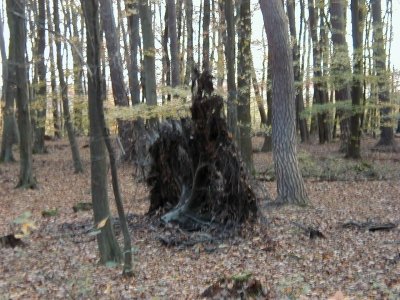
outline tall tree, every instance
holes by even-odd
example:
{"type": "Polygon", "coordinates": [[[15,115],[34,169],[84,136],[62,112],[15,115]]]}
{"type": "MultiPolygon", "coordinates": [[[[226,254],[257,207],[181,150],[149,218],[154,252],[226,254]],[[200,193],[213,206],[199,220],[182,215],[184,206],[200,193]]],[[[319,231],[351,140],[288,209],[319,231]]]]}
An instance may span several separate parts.
{"type": "MultiPolygon", "coordinates": [[[[349,100],[351,99],[350,89],[351,71],[348,47],[345,34],[346,34],[345,12],[346,6],[345,0],[330,0],[330,11],[332,30],[333,53],[332,57],[331,76],[335,90],[335,98],[337,102],[349,100]]],[[[340,121],[340,139],[341,143],[340,147],[340,151],[347,153],[348,140],[350,135],[349,120],[344,109],[337,109],[337,115],[340,121]]]]}
{"type": "Polygon", "coordinates": [[[360,137],[361,133],[360,126],[360,113],[358,112],[361,102],[362,92],[361,77],[363,73],[363,61],[362,57],[363,49],[362,41],[364,12],[363,11],[364,0],[351,0],[352,29],[353,49],[353,81],[351,94],[353,110],[357,111],[350,118],[350,135],[347,157],[357,159],[361,157],[360,150],[360,137]]]}
{"type": "MultiPolygon", "coordinates": [[[[59,105],[59,101],[57,95],[56,71],[54,55],[54,50],[53,46],[54,42],[53,34],[48,34],[49,55],[50,67],[50,76],[51,88],[52,108],[53,122],[54,134],[56,138],[61,138],[61,122],[59,105]]],[[[50,1],[46,0],[46,6],[48,7],[47,11],[47,15],[48,25],[49,32],[53,32],[53,25],[50,8],[50,1]]]]}
{"type": "Polygon", "coordinates": [[[395,151],[397,146],[395,142],[391,117],[390,99],[389,78],[386,68],[386,59],[385,42],[383,36],[383,27],[384,25],[382,21],[381,10],[381,0],[371,0],[372,15],[373,21],[373,52],[375,73],[377,78],[378,88],[378,99],[382,106],[380,110],[381,117],[380,138],[376,146],[377,147],[385,146],[390,147],[395,151]]]}
{"type": "Polygon", "coordinates": [[[100,42],[99,25],[98,4],[98,0],[81,0],[81,3],[85,19],[86,27],[88,75],[88,89],[89,111],[90,135],[91,178],[91,187],[94,216],[94,220],[97,224],[103,220],[108,220],[101,229],[101,233],[97,235],[97,239],[100,255],[100,261],[104,264],[108,262],[120,262],[122,257],[121,251],[117,242],[113,228],[109,206],[107,188],[107,170],[106,151],[103,136],[103,129],[99,118],[100,112],[97,110],[102,109],[103,104],[101,82],[100,51],[100,42]]]}
{"type": "Polygon", "coordinates": [[[154,37],[152,23],[152,17],[151,9],[149,5],[147,0],[142,0],[144,1],[139,1],[139,10],[141,25],[143,42],[144,72],[144,76],[146,100],[147,104],[152,105],[156,105],[157,103],[156,85],[155,64],[155,54],[154,37]]]}
{"type": "Polygon", "coordinates": [[[264,24],[268,40],[269,51],[271,56],[272,84],[272,133],[274,162],[276,175],[277,179],[278,203],[282,203],[304,205],[308,204],[308,199],[304,184],[299,167],[296,150],[295,98],[294,76],[293,69],[293,60],[290,45],[287,20],[282,4],[281,0],[259,0],[263,16],[264,24]]]}
{"type": "Polygon", "coordinates": [[[287,0],[287,12],[289,23],[289,27],[292,43],[292,51],[294,67],[294,78],[296,90],[296,125],[299,127],[301,140],[302,142],[306,142],[309,140],[309,136],[307,126],[307,122],[305,118],[300,117],[304,110],[303,87],[303,77],[300,66],[300,45],[297,39],[296,27],[295,12],[295,0],[287,0]]]}
{"type": "Polygon", "coordinates": [[[45,0],[37,0],[38,12],[37,24],[36,61],[36,68],[38,79],[38,86],[35,93],[36,101],[38,105],[36,112],[36,120],[37,124],[35,129],[33,149],[34,153],[45,153],[45,133],[46,109],[47,103],[46,99],[47,89],[46,79],[45,50],[46,44],[45,33],[46,13],[46,9],[45,0]]]}
{"type": "Polygon", "coordinates": [[[60,24],[58,0],[53,0],[53,18],[54,22],[55,30],[57,37],[55,41],[56,45],[56,57],[58,73],[60,85],[64,120],[67,131],[69,141],[71,149],[74,167],[76,173],[83,172],[83,166],[80,157],[78,145],[76,140],[75,135],[74,129],[69,109],[68,88],[67,82],[65,80],[62,60],[61,49],[61,42],[59,37],[61,36],[60,28],[60,24]]]}
{"type": "MultiPolygon", "coordinates": [[[[322,68],[321,42],[318,38],[318,33],[317,22],[319,19],[318,9],[319,2],[318,0],[316,5],[315,0],[308,0],[309,20],[309,25],[310,33],[313,45],[313,56],[314,94],[313,99],[314,103],[322,105],[327,103],[327,99],[326,94],[323,87],[322,68]]],[[[319,140],[321,144],[330,141],[330,133],[328,121],[326,112],[322,112],[317,115],[318,124],[319,140]]]]}
{"type": "Polygon", "coordinates": [[[137,1],[126,0],[125,4],[127,9],[128,29],[129,35],[130,57],[130,62],[128,75],[129,77],[129,82],[131,98],[132,105],[139,104],[140,102],[140,88],[138,76],[139,75],[138,56],[138,51],[140,39],[139,32],[139,21],[138,6],[137,1]]]}
{"type": "Polygon", "coordinates": [[[32,132],[28,100],[27,63],[25,58],[26,48],[27,32],[25,15],[25,0],[7,0],[7,8],[10,13],[9,16],[13,22],[12,27],[14,31],[10,34],[15,38],[15,48],[16,80],[17,92],[16,92],[18,119],[18,124],[20,135],[20,171],[18,187],[31,188],[36,188],[36,181],[33,174],[32,145],[32,132]]]}
{"type": "Polygon", "coordinates": [[[251,46],[251,21],[250,0],[242,0],[240,3],[240,19],[238,29],[238,83],[237,81],[238,89],[238,98],[237,115],[239,131],[239,144],[242,157],[249,171],[252,170],[252,154],[251,131],[250,93],[251,89],[251,76],[252,62],[250,44],[251,46]]]}
{"type": "Polygon", "coordinates": [[[236,78],[235,65],[236,56],[235,35],[234,5],[232,0],[225,0],[225,11],[226,27],[227,35],[225,47],[225,51],[227,70],[227,85],[228,93],[227,114],[227,118],[228,128],[233,137],[237,140],[238,136],[237,127],[237,94],[236,83],[235,76],[236,78]]]}
{"type": "Polygon", "coordinates": [[[185,0],[185,7],[186,21],[187,39],[187,43],[186,56],[187,54],[186,63],[185,80],[185,84],[188,85],[190,81],[191,73],[194,67],[193,45],[193,1],[191,0],[185,0]]]}
{"type": "MultiPolygon", "coordinates": [[[[19,143],[19,134],[15,114],[14,106],[16,93],[15,54],[15,39],[10,39],[9,46],[9,56],[7,60],[3,29],[3,23],[0,21],[0,48],[2,61],[3,83],[2,96],[3,130],[0,157],[0,162],[11,162],[15,161],[12,150],[12,146],[19,143]]],[[[14,22],[11,10],[7,9],[9,29],[9,33],[14,34],[14,22]]]]}
{"type": "Polygon", "coordinates": [[[167,0],[168,20],[168,34],[170,42],[171,66],[171,86],[174,87],[178,86],[180,83],[180,67],[179,52],[177,32],[177,28],[176,9],[175,0],[167,0]]]}
{"type": "Polygon", "coordinates": [[[210,32],[209,34],[210,28],[210,0],[204,0],[204,12],[202,30],[203,43],[202,48],[202,61],[203,61],[202,65],[204,70],[210,70],[210,32]]]}
{"type": "Polygon", "coordinates": [[[100,4],[100,10],[101,18],[105,35],[108,58],[111,81],[112,81],[112,90],[115,104],[119,106],[128,106],[129,104],[124,82],[123,78],[122,65],[122,60],[120,52],[120,47],[117,34],[114,16],[113,12],[113,8],[111,0],[99,0],[100,4]]]}

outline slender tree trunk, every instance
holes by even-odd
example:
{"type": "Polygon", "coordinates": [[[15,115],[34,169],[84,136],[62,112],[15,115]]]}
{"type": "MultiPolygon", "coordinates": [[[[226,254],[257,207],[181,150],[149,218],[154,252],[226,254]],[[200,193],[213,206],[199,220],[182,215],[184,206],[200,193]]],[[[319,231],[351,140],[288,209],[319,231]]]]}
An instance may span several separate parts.
{"type": "Polygon", "coordinates": [[[253,60],[252,58],[251,72],[252,82],[255,96],[258,109],[260,114],[261,122],[262,125],[267,126],[267,115],[265,111],[262,95],[260,89],[259,83],[258,82],[253,60]]]}
{"type": "MultiPolygon", "coordinates": [[[[53,46],[54,42],[53,34],[48,34],[49,55],[50,71],[51,92],[52,104],[53,126],[54,131],[54,135],[57,139],[61,138],[61,121],[60,114],[59,103],[57,95],[56,74],[54,54],[53,46]]],[[[49,32],[53,32],[53,23],[51,15],[50,6],[50,1],[46,0],[46,7],[48,7],[47,12],[46,10],[47,15],[48,25],[49,32]]]]}
{"type": "Polygon", "coordinates": [[[37,31],[36,66],[35,66],[37,74],[38,80],[38,86],[35,93],[36,103],[39,105],[36,109],[36,125],[34,137],[33,152],[36,153],[45,153],[45,139],[46,107],[47,106],[46,99],[47,90],[46,83],[46,70],[44,53],[46,44],[45,37],[46,9],[45,0],[38,0],[38,18],[37,31]]]}
{"type": "Polygon", "coordinates": [[[19,181],[16,187],[31,188],[36,188],[36,180],[33,174],[32,145],[32,132],[29,106],[27,74],[27,63],[25,58],[26,48],[27,32],[25,14],[25,0],[7,0],[7,7],[10,12],[9,16],[13,22],[12,27],[14,31],[12,35],[15,40],[15,47],[16,83],[17,89],[16,93],[18,118],[18,124],[20,135],[20,170],[19,181]]]}
{"type": "Polygon", "coordinates": [[[228,128],[230,132],[233,136],[236,141],[238,141],[237,118],[237,93],[235,77],[236,77],[235,66],[236,55],[235,36],[234,9],[233,2],[232,0],[225,0],[225,13],[227,36],[225,48],[225,52],[227,69],[227,83],[228,95],[227,114],[227,118],[228,128]]]}
{"type": "MultiPolygon", "coordinates": [[[[75,172],[78,173],[83,172],[83,166],[80,157],[78,145],[77,141],[76,141],[74,129],[70,114],[69,107],[68,90],[68,86],[65,80],[64,75],[61,52],[61,41],[58,39],[55,40],[56,46],[57,65],[60,84],[63,109],[64,120],[67,131],[69,141],[71,149],[75,172]]],[[[60,35],[60,25],[59,13],[58,0],[53,0],[54,18],[55,31],[56,35],[60,35]]]]}
{"type": "Polygon", "coordinates": [[[177,87],[180,83],[180,68],[179,53],[177,33],[176,20],[176,11],[175,0],[167,0],[168,20],[168,32],[170,43],[171,65],[171,87],[177,87]]]}
{"type": "Polygon", "coordinates": [[[351,135],[349,141],[347,157],[357,159],[361,157],[360,150],[360,137],[361,133],[360,126],[360,115],[358,112],[361,102],[362,93],[361,78],[363,73],[362,48],[362,35],[363,13],[362,7],[364,0],[361,0],[361,4],[358,0],[351,0],[352,22],[353,48],[353,74],[352,97],[352,104],[354,112],[350,119],[350,131],[351,135]]]}
{"type": "Polygon", "coordinates": [[[294,67],[294,78],[296,90],[296,123],[299,128],[300,132],[301,142],[308,142],[309,138],[306,119],[304,117],[300,117],[304,110],[303,87],[303,76],[301,72],[300,65],[300,46],[297,40],[296,28],[295,15],[295,4],[294,0],[287,0],[287,11],[289,23],[289,28],[292,41],[292,51],[294,67]]]}
{"type": "Polygon", "coordinates": [[[383,27],[384,25],[382,21],[381,10],[381,0],[371,0],[371,4],[373,21],[373,50],[375,73],[377,78],[378,88],[378,98],[381,105],[383,106],[380,110],[381,119],[380,134],[380,138],[376,146],[377,147],[391,147],[391,151],[397,151],[397,146],[395,142],[393,128],[392,124],[390,102],[389,77],[386,68],[386,59],[385,42],[383,36],[383,27]]]}
{"type": "Polygon", "coordinates": [[[146,100],[147,104],[152,105],[156,105],[157,103],[156,85],[155,64],[155,54],[154,37],[152,25],[151,10],[147,0],[139,1],[139,9],[141,24],[143,43],[144,69],[144,76],[146,100]]]}
{"type": "Polygon", "coordinates": [[[225,69],[224,48],[224,44],[226,44],[226,38],[227,40],[226,31],[226,25],[224,13],[224,9],[223,0],[218,0],[219,14],[218,38],[218,46],[217,50],[218,54],[217,69],[217,86],[218,88],[222,88],[224,80],[225,74],[224,75],[225,69]]]}
{"type": "Polygon", "coordinates": [[[202,33],[203,41],[202,52],[203,66],[203,70],[210,70],[210,32],[209,34],[210,26],[210,0],[204,0],[204,10],[203,25],[202,30],[203,28],[203,35],[202,33]]]}
{"type": "Polygon", "coordinates": [[[106,152],[102,129],[99,117],[100,112],[98,110],[103,110],[103,101],[101,83],[100,50],[99,18],[98,11],[98,0],[81,0],[82,7],[86,22],[87,44],[88,80],[89,117],[90,129],[90,146],[91,168],[91,186],[94,215],[94,220],[97,224],[108,217],[107,223],[101,229],[101,233],[97,235],[97,239],[100,255],[100,260],[104,265],[108,262],[120,262],[123,257],[115,236],[111,220],[111,213],[109,208],[107,188],[107,169],[106,152]]]}
{"type": "Polygon", "coordinates": [[[268,40],[269,50],[271,54],[272,84],[273,99],[272,104],[273,113],[272,118],[272,128],[273,150],[275,169],[277,180],[278,202],[288,204],[307,205],[308,199],[298,163],[296,147],[295,101],[295,92],[292,54],[290,50],[290,43],[288,33],[288,26],[286,16],[282,4],[280,0],[260,0],[260,4],[263,15],[264,24],[268,40]]]}
{"type": "Polygon", "coordinates": [[[193,1],[191,0],[185,0],[186,23],[187,37],[187,46],[186,53],[187,57],[186,61],[185,82],[186,86],[190,83],[191,77],[191,73],[194,67],[194,58],[193,53],[194,55],[193,46],[194,46],[193,41],[193,1]]]}
{"type": "Polygon", "coordinates": [[[242,157],[249,171],[253,169],[252,156],[251,129],[250,95],[251,87],[251,72],[252,66],[251,51],[250,47],[251,43],[251,23],[250,0],[242,0],[240,6],[240,19],[238,29],[238,102],[237,113],[239,132],[239,143],[242,157]]]}
{"type": "Polygon", "coordinates": [[[129,82],[131,98],[132,105],[139,104],[140,102],[140,86],[138,76],[139,72],[138,61],[138,49],[140,37],[139,34],[139,22],[138,5],[136,1],[132,3],[130,0],[126,0],[125,4],[127,8],[128,14],[127,16],[128,20],[129,44],[130,48],[130,53],[129,78],[129,82]]]}

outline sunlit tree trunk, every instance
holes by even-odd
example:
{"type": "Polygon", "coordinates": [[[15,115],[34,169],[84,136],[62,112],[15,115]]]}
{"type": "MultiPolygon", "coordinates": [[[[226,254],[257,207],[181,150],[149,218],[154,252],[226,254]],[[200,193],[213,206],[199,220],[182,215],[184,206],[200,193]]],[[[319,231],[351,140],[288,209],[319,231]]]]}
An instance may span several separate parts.
{"type": "Polygon", "coordinates": [[[305,205],[308,203],[308,199],[298,163],[296,145],[295,102],[295,90],[294,83],[293,62],[288,32],[288,26],[281,0],[259,0],[263,16],[264,24],[268,40],[268,45],[271,57],[272,83],[272,133],[274,162],[277,181],[278,203],[305,205]]]}

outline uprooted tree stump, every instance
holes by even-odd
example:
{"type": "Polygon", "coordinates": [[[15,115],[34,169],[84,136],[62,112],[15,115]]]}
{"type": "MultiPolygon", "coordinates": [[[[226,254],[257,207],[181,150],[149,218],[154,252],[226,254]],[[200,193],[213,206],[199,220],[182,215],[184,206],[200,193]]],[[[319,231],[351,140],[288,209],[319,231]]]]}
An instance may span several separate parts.
{"type": "Polygon", "coordinates": [[[224,224],[234,224],[255,218],[257,211],[257,200],[250,183],[246,170],[235,145],[228,131],[223,109],[223,98],[213,93],[212,76],[206,71],[193,80],[192,96],[191,119],[173,120],[166,121],[161,124],[158,132],[159,136],[151,146],[149,150],[152,161],[147,179],[147,183],[151,186],[149,213],[161,212],[163,221],[167,223],[174,222],[187,229],[197,229],[213,223],[224,224]]]}

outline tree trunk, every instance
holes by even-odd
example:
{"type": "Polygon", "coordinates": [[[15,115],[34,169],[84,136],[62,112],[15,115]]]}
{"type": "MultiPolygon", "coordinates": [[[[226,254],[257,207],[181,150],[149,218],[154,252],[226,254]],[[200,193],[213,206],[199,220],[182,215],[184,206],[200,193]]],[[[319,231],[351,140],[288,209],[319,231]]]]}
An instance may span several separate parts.
{"type": "Polygon", "coordinates": [[[168,32],[170,43],[171,65],[171,85],[173,88],[179,86],[180,82],[180,68],[179,53],[177,33],[176,20],[176,11],[175,0],[167,0],[168,20],[168,32]]]}
{"type": "MultiPolygon", "coordinates": [[[[327,101],[325,93],[323,89],[322,78],[322,60],[320,42],[318,39],[317,29],[318,13],[318,9],[315,4],[313,0],[308,0],[309,16],[309,22],[310,30],[313,46],[313,55],[314,93],[313,102],[321,105],[325,104],[327,101]]],[[[328,124],[327,115],[326,111],[318,114],[317,115],[319,138],[320,143],[322,144],[330,140],[330,132],[328,124]]]]}
{"type": "Polygon", "coordinates": [[[144,69],[145,78],[144,79],[145,85],[146,103],[150,105],[157,105],[156,83],[155,66],[155,51],[153,30],[152,25],[151,10],[148,4],[148,0],[144,0],[139,2],[139,9],[141,24],[143,43],[144,69]]]}
{"type": "MultiPolygon", "coordinates": [[[[61,42],[58,38],[55,40],[56,46],[57,65],[60,84],[63,109],[64,120],[67,131],[69,141],[71,149],[75,172],[78,173],[83,172],[83,166],[80,157],[78,145],[76,140],[75,135],[73,124],[71,118],[69,109],[68,88],[67,82],[65,81],[62,61],[61,50],[61,42]]],[[[53,0],[54,18],[55,32],[57,36],[60,36],[60,25],[58,2],[60,0],[53,0]]]]}
{"type": "Polygon", "coordinates": [[[7,0],[7,6],[10,13],[9,15],[13,21],[13,27],[14,31],[12,34],[15,40],[15,48],[16,80],[17,89],[16,93],[18,118],[18,124],[20,135],[20,170],[19,181],[16,187],[31,188],[36,188],[36,181],[33,174],[32,145],[32,132],[28,99],[27,67],[27,63],[25,57],[27,32],[25,14],[25,0],[7,0]]]}
{"type": "Polygon", "coordinates": [[[138,61],[138,51],[140,38],[139,33],[139,22],[138,5],[136,1],[132,3],[130,0],[126,0],[125,4],[127,8],[128,28],[129,35],[130,55],[129,78],[129,82],[131,98],[132,105],[140,104],[140,86],[138,76],[139,72],[138,61]]]}
{"type": "Polygon", "coordinates": [[[287,11],[289,23],[289,27],[292,43],[292,48],[294,75],[294,79],[296,91],[296,124],[300,131],[301,142],[308,142],[309,138],[307,126],[307,122],[305,118],[300,116],[304,110],[303,87],[303,76],[300,67],[300,46],[297,39],[296,29],[295,14],[295,0],[287,0],[287,11]]]}
{"type": "Polygon", "coordinates": [[[186,63],[185,80],[185,84],[188,85],[190,81],[191,77],[191,74],[194,67],[193,44],[193,1],[191,0],[185,0],[186,23],[187,37],[187,43],[186,56],[187,54],[186,63]]]}
{"type": "Polygon", "coordinates": [[[45,34],[46,12],[45,0],[38,0],[38,17],[37,32],[36,65],[35,67],[37,71],[38,81],[38,86],[35,94],[36,102],[38,106],[36,109],[36,125],[34,137],[33,152],[36,153],[45,153],[45,134],[46,112],[46,93],[47,93],[45,57],[44,58],[46,42],[45,39],[45,34]]]}
{"type": "MultiPolygon", "coordinates": [[[[52,106],[53,123],[54,133],[55,138],[61,138],[61,121],[60,114],[59,103],[57,95],[56,76],[55,63],[53,45],[54,41],[53,34],[48,34],[49,51],[50,71],[51,90],[52,106]]],[[[50,5],[50,1],[46,0],[47,14],[48,26],[49,32],[53,32],[53,24],[51,16],[50,5]]]]}
{"type": "Polygon", "coordinates": [[[207,70],[211,71],[210,68],[210,36],[209,32],[210,28],[210,0],[204,0],[204,8],[203,25],[202,29],[203,31],[202,35],[203,39],[202,54],[203,64],[202,62],[203,68],[203,70],[207,70]]]}
{"type": "Polygon", "coordinates": [[[278,203],[305,205],[308,203],[308,199],[298,163],[296,148],[295,100],[295,95],[293,65],[292,55],[290,49],[290,43],[288,33],[288,26],[287,21],[282,4],[280,0],[260,0],[260,4],[263,16],[265,28],[268,40],[269,50],[271,55],[272,85],[272,107],[273,111],[272,118],[272,140],[275,169],[277,181],[278,203]]]}
{"type": "MultiPolygon", "coordinates": [[[[9,46],[9,56],[7,60],[3,30],[3,23],[0,21],[0,37],[1,57],[3,62],[3,66],[2,70],[3,74],[2,105],[5,104],[2,108],[3,118],[3,129],[1,149],[0,158],[0,162],[11,162],[15,161],[12,151],[12,146],[19,143],[19,134],[15,114],[14,106],[16,90],[16,85],[15,50],[15,39],[10,39],[9,46]]],[[[11,35],[15,35],[14,23],[13,16],[10,9],[7,9],[8,15],[9,30],[11,35]]]]}
{"type": "Polygon", "coordinates": [[[360,114],[357,112],[360,106],[362,93],[361,78],[363,71],[363,52],[362,41],[363,11],[359,4],[359,0],[351,0],[352,24],[353,48],[353,74],[352,97],[352,102],[353,110],[357,110],[350,118],[350,135],[347,157],[357,159],[361,157],[360,150],[360,137],[361,133],[360,126],[360,114]]]}
{"type": "Polygon", "coordinates": [[[250,0],[242,0],[240,6],[240,19],[238,29],[238,98],[237,115],[239,131],[239,144],[242,157],[249,171],[253,171],[252,154],[251,129],[250,95],[251,87],[251,73],[252,66],[251,51],[250,47],[251,43],[251,23],[250,0]]]}
{"type": "Polygon", "coordinates": [[[82,8],[86,23],[87,45],[87,61],[90,72],[88,72],[88,88],[89,110],[90,136],[91,177],[91,183],[92,199],[94,211],[94,220],[96,224],[107,218],[109,219],[101,229],[101,233],[97,235],[97,239],[100,255],[100,261],[104,264],[108,262],[121,262],[122,254],[115,236],[111,220],[111,215],[109,207],[107,189],[107,165],[105,145],[103,137],[103,129],[100,124],[99,113],[98,109],[102,109],[103,105],[101,82],[100,53],[100,44],[98,6],[98,0],[81,0],[82,8]]]}
{"type": "MultiPolygon", "coordinates": [[[[335,90],[335,98],[337,103],[340,104],[340,102],[351,100],[350,87],[350,77],[351,71],[349,55],[347,42],[346,42],[345,3],[341,0],[330,0],[330,7],[332,31],[333,54],[332,59],[331,76],[335,90]]],[[[350,135],[349,129],[349,120],[348,111],[346,114],[346,109],[338,108],[336,113],[340,123],[340,151],[346,153],[350,135]]]]}
{"type": "Polygon", "coordinates": [[[383,36],[383,25],[381,14],[381,0],[371,0],[371,4],[373,21],[373,50],[375,74],[376,74],[378,86],[378,98],[381,105],[383,106],[380,110],[381,119],[380,134],[380,139],[374,149],[385,148],[385,150],[396,151],[398,150],[394,137],[391,114],[390,102],[389,79],[388,73],[386,69],[386,59],[385,42],[383,36]]]}
{"type": "Polygon", "coordinates": [[[225,12],[226,24],[227,36],[225,48],[225,52],[227,69],[227,85],[228,93],[227,114],[227,118],[228,128],[230,132],[233,136],[236,141],[238,141],[237,118],[237,93],[235,77],[236,77],[235,66],[236,55],[235,36],[234,8],[232,0],[225,0],[225,12]]]}

